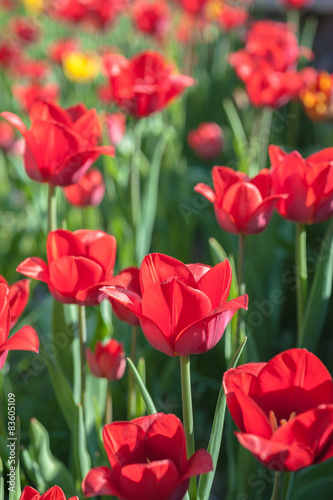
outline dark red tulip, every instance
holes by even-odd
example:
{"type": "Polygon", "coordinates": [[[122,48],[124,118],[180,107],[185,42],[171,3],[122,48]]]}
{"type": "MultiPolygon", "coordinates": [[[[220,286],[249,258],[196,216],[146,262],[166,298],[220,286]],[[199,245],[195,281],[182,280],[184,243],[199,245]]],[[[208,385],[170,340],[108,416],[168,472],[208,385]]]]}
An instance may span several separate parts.
{"type": "Polygon", "coordinates": [[[102,202],[105,192],[105,186],[104,179],[100,171],[96,168],[91,168],[87,173],[82,176],[76,184],[70,185],[64,188],[64,193],[66,198],[72,205],[84,207],[87,206],[98,206],[102,202]]]}
{"type": "MultiPolygon", "coordinates": [[[[130,267],[122,270],[118,275],[114,276],[110,282],[110,285],[119,287],[130,291],[140,295],[141,291],[139,276],[139,269],[136,267],[130,267]]],[[[116,316],[123,321],[135,326],[140,324],[138,317],[125,306],[116,300],[113,300],[110,296],[109,299],[112,306],[113,311],[116,316]]]]}
{"type": "Polygon", "coordinates": [[[98,29],[106,29],[115,20],[117,16],[127,5],[127,0],[66,0],[68,1],[54,2],[53,13],[55,17],[76,23],[80,23],[88,25],[98,29]]]}
{"type": "Polygon", "coordinates": [[[173,100],[179,96],[188,87],[194,85],[195,81],[190,77],[178,74],[174,71],[174,67],[166,62],[161,54],[153,51],[147,51],[136,55],[128,61],[124,56],[117,54],[106,54],[103,59],[104,73],[109,79],[110,88],[113,101],[128,113],[140,118],[151,114],[164,108],[173,100]]]}
{"type": "Polygon", "coordinates": [[[141,293],[136,293],[120,286],[108,286],[101,288],[109,297],[118,302],[138,317],[144,334],[151,345],[156,349],[170,356],[183,356],[202,353],[212,349],[221,338],[228,323],[239,308],[247,309],[247,299],[246,295],[227,301],[231,285],[232,273],[229,262],[225,261],[212,268],[201,264],[186,265],[174,258],[161,254],[155,253],[144,257],[139,273],[141,293]]]}
{"type": "Polygon", "coordinates": [[[112,469],[104,466],[92,469],[85,478],[82,484],[82,489],[86,497],[104,495],[113,495],[124,500],[182,500],[188,488],[190,478],[213,470],[212,460],[207,450],[199,450],[187,460],[185,434],[181,421],[175,415],[169,414],[157,413],[135,419],[130,422],[115,422],[105,426],[103,432],[104,446],[112,469]]]}
{"type": "Polygon", "coordinates": [[[90,371],[96,377],[105,378],[109,380],[114,381],[121,379],[124,373],[126,366],[125,352],[122,344],[111,338],[107,343],[103,344],[98,340],[93,353],[89,348],[86,351],[86,356],[90,371]]]}
{"type": "Polygon", "coordinates": [[[10,292],[8,286],[4,283],[0,283],[0,370],[4,365],[9,350],[26,350],[35,352],[39,352],[39,340],[36,331],[30,326],[24,326],[8,339],[11,323],[15,317],[19,308],[15,303],[14,308],[13,317],[11,317],[10,304],[10,292]]]}
{"type": "Polygon", "coordinates": [[[59,302],[83,305],[97,305],[107,296],[99,290],[103,284],[107,284],[112,277],[116,253],[116,241],[114,237],[99,230],[80,230],[72,232],[60,229],[49,233],[47,240],[47,263],[37,257],[28,258],[18,266],[17,271],[27,276],[47,283],[50,292],[59,302]]]}
{"type": "Polygon", "coordinates": [[[272,166],[271,171],[273,191],[275,194],[286,193],[286,197],[278,201],[276,208],[281,216],[291,221],[309,224],[321,222],[331,217],[333,213],[333,148],[324,149],[312,155],[305,159],[296,151],[288,154],[276,146],[270,145],[269,152],[272,166]]]}
{"type": "Polygon", "coordinates": [[[170,12],[167,3],[163,0],[156,0],[152,1],[144,0],[136,0],[133,7],[133,20],[138,30],[144,33],[154,36],[159,40],[163,40],[168,30],[170,19],[170,12]]]}
{"type": "Polygon", "coordinates": [[[9,290],[8,299],[9,299],[10,317],[11,321],[10,324],[10,328],[14,327],[25,308],[29,299],[29,289],[30,279],[24,279],[16,282],[11,285],[9,285],[6,279],[0,274],[0,283],[3,283],[8,286],[9,290]]]}
{"type": "Polygon", "coordinates": [[[274,470],[295,471],[326,460],[333,456],[333,381],[328,371],[319,359],[313,354],[304,349],[291,349],[277,355],[267,363],[250,363],[227,371],[224,376],[223,383],[229,410],[240,432],[236,434],[240,443],[246,448],[264,465],[274,470]]]}
{"type": "Polygon", "coordinates": [[[26,142],[24,158],[25,169],[29,177],[38,182],[48,183],[54,186],[65,186],[76,183],[101,154],[113,155],[115,149],[111,146],[97,146],[100,136],[100,130],[96,109],[87,110],[83,103],[65,110],[56,104],[43,102],[38,102],[33,105],[30,111],[31,126],[29,130],[18,116],[9,112],[4,112],[0,114],[22,133],[26,142]]]}
{"type": "Polygon", "coordinates": [[[189,145],[199,158],[208,161],[218,157],[222,152],[224,144],[224,137],[222,129],[217,123],[211,122],[204,122],[199,125],[197,129],[191,130],[188,135],[187,140],[189,145]]]}
{"type": "MultiPolygon", "coordinates": [[[[37,490],[29,486],[26,486],[23,491],[20,497],[20,500],[66,500],[66,497],[61,488],[57,486],[54,486],[48,490],[44,494],[40,494],[37,490]]],[[[73,496],[75,497],[68,498],[68,500],[78,500],[78,496],[73,496]]]]}
{"type": "Polygon", "coordinates": [[[40,36],[40,29],[38,25],[27,17],[20,16],[16,16],[11,19],[10,24],[10,29],[11,33],[17,37],[18,41],[22,44],[28,44],[37,41],[40,36]]]}
{"type": "Polygon", "coordinates": [[[270,173],[268,169],[264,169],[254,178],[250,179],[244,174],[233,170],[227,167],[219,167],[215,166],[212,172],[214,186],[214,190],[207,185],[200,183],[195,186],[195,191],[201,194],[214,204],[215,215],[218,222],[223,230],[236,234],[254,234],[263,231],[267,226],[273,213],[276,204],[279,199],[283,197],[283,194],[276,194],[272,192],[272,181],[270,173]]]}

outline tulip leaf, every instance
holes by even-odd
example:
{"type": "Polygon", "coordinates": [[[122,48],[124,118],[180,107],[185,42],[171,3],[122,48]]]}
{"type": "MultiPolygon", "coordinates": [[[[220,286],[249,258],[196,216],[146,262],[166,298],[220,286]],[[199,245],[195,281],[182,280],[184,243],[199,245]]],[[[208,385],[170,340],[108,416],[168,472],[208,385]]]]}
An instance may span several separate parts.
{"type": "Polygon", "coordinates": [[[91,468],[91,460],[87,449],[86,440],[86,435],[84,422],[83,411],[82,405],[78,405],[76,409],[76,417],[74,426],[73,441],[73,449],[74,461],[76,473],[76,477],[79,481],[81,483],[83,479],[91,468]]]}
{"type": "MultiPolygon", "coordinates": [[[[213,471],[203,475],[200,478],[198,487],[197,500],[209,500],[211,490],[215,474],[218,459],[221,445],[224,423],[226,407],[226,398],[222,384],[219,394],[214,417],[211,433],[207,450],[211,455],[213,463],[213,471]]],[[[237,350],[228,368],[235,368],[238,362],[247,341],[247,336],[245,338],[237,350]]]]}
{"type": "Polygon", "coordinates": [[[3,466],[1,458],[0,459],[0,498],[4,498],[4,485],[3,470],[3,466]]]}
{"type": "Polygon", "coordinates": [[[218,265],[217,264],[222,262],[228,258],[227,254],[223,248],[220,244],[215,238],[212,237],[208,239],[211,251],[211,253],[214,265],[218,265]]]}
{"type": "Polygon", "coordinates": [[[21,462],[23,467],[29,483],[35,484],[38,491],[44,491],[47,489],[47,485],[42,475],[40,468],[38,464],[31,456],[28,449],[24,448],[21,453],[21,462]]]}
{"type": "Polygon", "coordinates": [[[37,419],[32,419],[30,425],[30,440],[29,453],[31,460],[37,463],[42,477],[48,488],[55,485],[55,484],[62,488],[66,496],[71,496],[76,494],[76,489],[74,480],[71,474],[64,464],[54,457],[50,448],[50,439],[47,431],[37,419]]]}
{"type": "Polygon", "coordinates": [[[45,347],[41,341],[40,344],[40,351],[46,363],[49,373],[52,384],[57,400],[68,426],[71,431],[73,430],[73,424],[75,417],[75,405],[70,386],[66,377],[60,367],[58,363],[56,358],[53,358],[47,355],[45,347]]]}
{"type": "Polygon", "coordinates": [[[231,129],[234,141],[234,148],[238,157],[240,163],[239,170],[246,173],[248,160],[249,144],[240,117],[236,108],[232,100],[230,99],[225,99],[221,102],[231,129]]]}
{"type": "Polygon", "coordinates": [[[143,400],[146,406],[148,414],[152,414],[157,413],[157,411],[152,399],[138,371],[133,363],[130,358],[127,357],[127,362],[132,372],[137,386],[139,390],[143,400]]]}
{"type": "Polygon", "coordinates": [[[327,315],[332,288],[333,270],[333,221],[331,221],[327,229],[324,237],[321,243],[321,247],[317,259],[317,263],[314,277],[309,296],[307,302],[304,316],[302,324],[299,342],[299,347],[306,347],[309,351],[314,351],[318,342],[327,315]]]}
{"type": "MultiPolygon", "coordinates": [[[[141,395],[138,390],[136,396],[136,412],[137,416],[142,416],[144,415],[146,410],[146,406],[144,400],[143,400],[141,395]]],[[[137,364],[137,369],[142,381],[143,381],[144,386],[146,383],[146,368],[145,359],[142,357],[140,357],[137,364]]]]}
{"type": "MultiPolygon", "coordinates": [[[[9,489],[9,500],[19,500],[21,495],[20,471],[19,455],[20,445],[20,421],[18,415],[16,418],[15,441],[14,440],[15,446],[15,465],[11,463],[13,461],[9,460],[10,467],[14,466],[15,468],[14,490],[9,489]]],[[[10,439],[9,444],[12,444],[12,441],[10,439]]],[[[12,481],[12,479],[9,480],[12,481]]]]}

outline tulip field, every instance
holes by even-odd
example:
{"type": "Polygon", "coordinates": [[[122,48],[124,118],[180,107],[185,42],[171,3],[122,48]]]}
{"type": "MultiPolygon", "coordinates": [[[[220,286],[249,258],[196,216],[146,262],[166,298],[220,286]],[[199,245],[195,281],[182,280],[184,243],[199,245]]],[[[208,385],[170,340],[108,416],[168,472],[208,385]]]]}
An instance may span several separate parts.
{"type": "Polygon", "coordinates": [[[277,0],[270,10],[254,0],[0,0],[0,500],[299,500],[331,500],[333,485],[333,74],[318,65],[315,43],[321,32],[315,0],[277,0]]]}

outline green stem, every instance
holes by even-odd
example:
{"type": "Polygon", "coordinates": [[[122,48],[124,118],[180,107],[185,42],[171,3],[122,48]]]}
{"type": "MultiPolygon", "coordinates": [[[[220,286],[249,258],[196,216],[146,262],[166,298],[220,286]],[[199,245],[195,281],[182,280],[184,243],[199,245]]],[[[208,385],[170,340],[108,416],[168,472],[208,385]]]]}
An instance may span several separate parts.
{"type": "Polygon", "coordinates": [[[85,403],[85,354],[87,337],[86,322],[85,306],[80,306],[79,304],[78,309],[78,326],[80,346],[80,357],[81,391],[81,403],[83,410],[84,415],[85,403]]]}
{"type": "MultiPolygon", "coordinates": [[[[237,270],[238,286],[239,294],[244,294],[245,292],[244,272],[245,252],[245,234],[241,233],[240,232],[238,242],[239,242],[238,249],[238,263],[237,270]]],[[[240,343],[240,339],[241,317],[241,310],[237,310],[237,322],[236,339],[236,343],[233,350],[236,350],[240,343]]]]}
{"type": "Polygon", "coordinates": [[[107,392],[106,402],[105,413],[105,425],[111,424],[113,416],[112,400],[111,381],[108,381],[107,392]]]}
{"type": "Polygon", "coordinates": [[[285,473],[284,483],[283,485],[282,500],[290,500],[291,498],[291,494],[293,483],[295,473],[293,472],[288,472],[290,473],[285,473]]]}
{"type": "Polygon", "coordinates": [[[270,139],[272,121],[273,113],[273,108],[265,107],[262,111],[261,123],[260,125],[258,141],[259,141],[258,158],[258,162],[259,170],[266,168],[268,150],[268,146],[270,139]]]}
{"type": "Polygon", "coordinates": [[[142,130],[142,125],[140,121],[135,123],[134,130],[134,140],[132,157],[131,164],[131,177],[130,181],[131,195],[132,219],[133,225],[135,229],[136,229],[141,220],[141,207],[140,176],[140,172],[138,158],[140,155],[141,148],[142,130]]]}
{"type": "Polygon", "coordinates": [[[48,196],[48,228],[47,226],[48,233],[51,231],[55,231],[57,228],[57,216],[56,195],[56,187],[51,185],[49,185],[48,196]]]}
{"type": "MultiPolygon", "coordinates": [[[[195,450],[194,435],[193,414],[191,390],[190,367],[190,355],[186,356],[180,356],[181,382],[182,401],[183,419],[184,428],[186,439],[187,457],[188,459],[194,454],[195,450]]],[[[190,500],[196,500],[196,482],[195,477],[190,479],[189,494],[190,500]]]]}
{"type": "Polygon", "coordinates": [[[293,24],[295,27],[295,36],[296,34],[298,41],[300,38],[300,11],[296,9],[289,9],[287,13],[287,20],[288,24],[293,24]]]}
{"type": "Polygon", "coordinates": [[[283,483],[283,479],[284,473],[281,471],[276,471],[275,473],[275,477],[272,495],[271,500],[281,500],[282,489],[283,483]]]}
{"type": "Polygon", "coordinates": [[[306,230],[305,225],[298,223],[296,224],[295,247],[296,275],[296,284],[297,306],[297,324],[298,340],[300,339],[302,328],[302,323],[305,311],[307,299],[307,292],[308,288],[307,281],[308,278],[307,273],[306,241],[306,230]]]}
{"type": "MultiPolygon", "coordinates": [[[[128,419],[131,420],[136,417],[136,389],[134,381],[134,377],[132,371],[129,371],[128,378],[128,419]]],[[[130,358],[135,366],[136,353],[137,337],[137,333],[138,327],[133,325],[132,330],[130,358]]]]}

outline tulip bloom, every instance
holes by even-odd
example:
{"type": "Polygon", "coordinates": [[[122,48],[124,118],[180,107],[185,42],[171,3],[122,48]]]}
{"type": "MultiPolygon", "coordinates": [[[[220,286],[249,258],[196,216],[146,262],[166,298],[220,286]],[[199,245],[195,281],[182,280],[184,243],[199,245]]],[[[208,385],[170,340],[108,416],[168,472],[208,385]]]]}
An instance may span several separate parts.
{"type": "Polygon", "coordinates": [[[9,350],[26,350],[35,352],[39,352],[39,340],[36,331],[30,326],[24,326],[8,339],[11,323],[15,317],[16,312],[14,303],[14,313],[11,317],[10,304],[10,293],[9,289],[5,283],[0,283],[0,370],[4,365],[9,350]]]}
{"type": "Polygon", "coordinates": [[[202,183],[197,184],[194,189],[205,197],[214,204],[215,215],[218,222],[222,229],[228,232],[236,234],[253,234],[261,232],[267,227],[277,202],[284,195],[272,193],[272,182],[269,170],[264,168],[255,178],[250,179],[244,174],[233,170],[227,167],[219,167],[215,166],[212,172],[214,186],[214,190],[208,186],[202,183]]]}
{"type": "MultiPolygon", "coordinates": [[[[33,488],[29,486],[26,486],[23,491],[20,497],[20,500],[66,500],[65,495],[60,487],[56,486],[51,487],[48,491],[41,495],[38,491],[33,488]]],[[[78,500],[78,496],[74,496],[69,498],[68,500],[78,500]]]]}
{"type": "Polygon", "coordinates": [[[126,132],[126,115],[120,112],[116,113],[109,113],[105,114],[106,129],[110,144],[115,147],[119,145],[124,137],[126,132]]]}
{"type": "Polygon", "coordinates": [[[21,280],[9,285],[6,279],[0,274],[0,283],[4,283],[9,289],[9,296],[8,294],[10,313],[10,328],[14,327],[25,308],[29,299],[29,290],[30,280],[26,279],[21,280]]]}
{"type": "Polygon", "coordinates": [[[112,276],[116,253],[116,241],[114,237],[99,230],[80,230],[72,232],[60,229],[49,233],[47,240],[47,257],[48,263],[37,257],[28,258],[18,266],[17,271],[27,276],[47,283],[50,293],[60,302],[69,304],[88,305],[96,305],[106,298],[105,294],[99,291],[102,285],[108,283],[112,276]]]}
{"type": "Polygon", "coordinates": [[[80,49],[80,42],[78,39],[70,38],[66,38],[62,39],[59,39],[55,41],[49,46],[48,51],[48,57],[54,62],[59,65],[63,64],[62,63],[63,57],[69,53],[77,51],[80,49]]]}
{"type": "Polygon", "coordinates": [[[317,357],[305,349],[291,349],[277,355],[267,363],[251,363],[229,370],[224,374],[223,383],[229,410],[233,419],[240,430],[236,435],[240,443],[246,448],[265,466],[278,471],[295,471],[326,460],[333,456],[333,381],[327,369],[317,357]]]}
{"type": "MultiPolygon", "coordinates": [[[[141,296],[141,292],[139,276],[139,269],[135,267],[130,267],[122,270],[118,275],[114,276],[110,282],[110,285],[120,287],[141,296]]],[[[140,324],[139,320],[136,315],[132,312],[125,306],[116,300],[109,297],[109,300],[112,306],[113,313],[120,319],[134,326],[140,324]]]]}
{"type": "Polygon", "coordinates": [[[311,6],[314,2],[314,0],[280,0],[280,2],[282,5],[284,7],[288,9],[300,9],[305,8],[311,6]]]}
{"type": "Polygon", "coordinates": [[[83,104],[79,104],[66,110],[55,104],[43,102],[39,102],[34,104],[30,111],[31,127],[29,131],[19,117],[10,112],[4,112],[0,115],[8,120],[12,125],[18,129],[25,139],[26,145],[24,157],[25,168],[28,176],[37,182],[48,183],[53,186],[65,186],[76,183],[101,154],[113,155],[115,149],[111,146],[96,146],[100,136],[100,132],[97,114],[95,109],[87,110],[83,104]]]}
{"type": "Polygon", "coordinates": [[[111,338],[105,345],[98,341],[93,352],[88,348],[86,351],[86,357],[91,372],[95,377],[99,377],[114,381],[121,379],[124,373],[126,366],[125,352],[122,344],[111,338]]]}
{"type": "Polygon", "coordinates": [[[86,174],[82,176],[76,184],[70,185],[64,188],[64,193],[66,198],[72,205],[84,207],[87,206],[98,206],[102,202],[105,192],[105,185],[103,177],[100,171],[96,168],[91,168],[86,174]]]}
{"type": "Polygon", "coordinates": [[[188,488],[190,478],[211,471],[213,467],[211,458],[207,450],[199,450],[187,460],[186,451],[185,433],[181,422],[175,415],[169,414],[157,413],[149,416],[137,418],[129,422],[115,422],[105,426],[103,430],[103,439],[105,449],[112,469],[104,466],[92,469],[85,478],[82,484],[82,489],[86,497],[97,495],[113,495],[124,500],[182,500],[188,488]]]}
{"type": "Polygon", "coordinates": [[[153,51],[145,51],[128,60],[124,56],[117,54],[108,54],[103,57],[104,74],[109,78],[109,82],[112,98],[116,104],[123,108],[126,112],[133,115],[138,118],[147,116],[166,107],[169,103],[177,97],[188,87],[194,85],[195,82],[193,78],[175,73],[172,65],[166,63],[162,55],[153,51]]]}
{"type": "Polygon", "coordinates": [[[136,0],[133,7],[133,20],[138,30],[144,33],[154,36],[159,40],[163,40],[168,30],[170,19],[170,12],[167,4],[165,1],[157,0],[150,2],[146,0],[136,0]]]}
{"type": "Polygon", "coordinates": [[[184,356],[202,353],[212,349],[221,338],[228,323],[239,308],[247,309],[247,294],[227,302],[231,284],[232,274],[229,262],[225,261],[212,268],[201,264],[194,264],[186,265],[174,258],[161,254],[155,253],[144,257],[139,273],[141,293],[135,293],[128,289],[116,286],[108,286],[101,288],[108,296],[117,301],[138,317],[144,334],[149,343],[156,349],[170,356],[184,356]]]}
{"type": "Polygon", "coordinates": [[[286,197],[278,201],[276,208],[281,216],[291,221],[309,224],[321,222],[332,216],[333,212],[333,148],[327,148],[313,154],[304,160],[297,151],[288,154],[276,146],[270,145],[269,152],[272,166],[271,171],[273,190],[274,194],[287,193],[286,197]]]}
{"type": "Polygon", "coordinates": [[[28,113],[32,107],[36,102],[43,101],[50,101],[54,102],[58,100],[60,91],[59,86],[55,83],[42,84],[38,82],[33,81],[25,85],[19,84],[13,85],[12,90],[13,95],[19,103],[23,110],[28,113]]]}
{"type": "Polygon", "coordinates": [[[0,122],[0,149],[4,151],[8,151],[14,146],[15,140],[15,131],[13,127],[9,124],[5,122],[0,122]]]}
{"type": "Polygon", "coordinates": [[[219,156],[222,152],[224,144],[224,137],[223,132],[219,125],[213,122],[208,123],[204,122],[199,125],[197,129],[191,130],[188,135],[187,140],[189,145],[199,158],[208,161],[219,156]]]}

